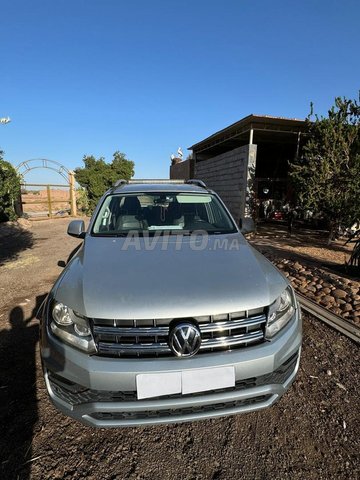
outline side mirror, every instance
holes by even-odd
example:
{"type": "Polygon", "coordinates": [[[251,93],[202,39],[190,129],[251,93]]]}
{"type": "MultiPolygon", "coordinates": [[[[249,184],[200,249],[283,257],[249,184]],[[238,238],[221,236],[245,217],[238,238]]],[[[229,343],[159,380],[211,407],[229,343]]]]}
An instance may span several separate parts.
{"type": "Polygon", "coordinates": [[[71,236],[78,238],[84,238],[86,232],[85,228],[85,224],[83,220],[74,220],[70,222],[68,226],[67,233],[71,236]]]}
{"type": "Polygon", "coordinates": [[[254,220],[250,217],[246,217],[242,219],[240,219],[239,224],[240,229],[242,234],[245,234],[250,233],[255,231],[255,225],[254,220]]]}

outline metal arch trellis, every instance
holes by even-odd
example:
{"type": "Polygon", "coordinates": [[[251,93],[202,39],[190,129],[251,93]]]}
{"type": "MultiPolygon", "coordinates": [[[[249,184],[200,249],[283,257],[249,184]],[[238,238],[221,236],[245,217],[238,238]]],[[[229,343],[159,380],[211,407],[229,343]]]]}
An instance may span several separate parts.
{"type": "Polygon", "coordinates": [[[52,203],[70,203],[70,216],[76,216],[77,212],[76,204],[75,181],[74,172],[67,169],[66,167],[55,161],[46,159],[39,158],[37,159],[32,159],[21,162],[16,168],[16,170],[21,176],[23,178],[25,174],[34,169],[45,168],[50,169],[61,175],[66,180],[66,185],[52,184],[31,184],[24,181],[23,179],[21,185],[26,187],[29,186],[42,186],[47,188],[47,200],[45,201],[38,200],[34,201],[24,201],[20,195],[20,200],[21,208],[20,206],[21,213],[23,213],[22,206],[25,204],[35,204],[48,203],[48,216],[52,219],[52,203]],[[51,198],[51,192],[50,187],[68,187],[70,195],[68,200],[58,200],[51,198]]]}
{"type": "Polygon", "coordinates": [[[59,163],[55,161],[46,159],[42,159],[32,159],[21,162],[16,168],[16,169],[21,175],[25,175],[27,173],[31,170],[41,168],[47,168],[55,171],[61,175],[65,179],[68,184],[69,182],[69,177],[70,171],[65,167],[59,163]],[[42,164],[34,166],[28,164],[31,162],[39,162],[42,164]],[[49,164],[53,165],[55,166],[50,166],[49,164]]]}

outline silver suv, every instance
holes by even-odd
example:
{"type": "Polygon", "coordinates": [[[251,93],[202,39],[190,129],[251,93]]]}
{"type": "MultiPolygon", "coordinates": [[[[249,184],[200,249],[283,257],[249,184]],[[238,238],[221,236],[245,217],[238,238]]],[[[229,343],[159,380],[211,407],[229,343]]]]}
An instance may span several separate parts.
{"type": "Polygon", "coordinates": [[[54,285],[40,312],[42,322],[41,351],[45,381],[51,399],[58,409],[88,425],[103,427],[130,426],[195,420],[257,410],[272,405],[286,391],[293,381],[299,366],[302,332],[300,310],[293,290],[284,276],[268,261],[248,244],[221,199],[199,180],[185,182],[157,181],[120,181],[102,197],[91,219],[87,231],[82,220],[71,221],[67,233],[85,240],[54,285]]]}

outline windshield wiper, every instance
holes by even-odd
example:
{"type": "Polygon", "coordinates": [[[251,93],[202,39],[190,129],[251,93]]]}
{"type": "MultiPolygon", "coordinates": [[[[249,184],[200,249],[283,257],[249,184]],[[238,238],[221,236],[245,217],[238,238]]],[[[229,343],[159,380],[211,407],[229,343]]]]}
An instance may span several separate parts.
{"type": "Polygon", "coordinates": [[[93,233],[92,236],[97,237],[108,238],[125,237],[127,236],[127,233],[110,233],[102,232],[100,233],[93,233]]]}
{"type": "Polygon", "coordinates": [[[212,230],[207,232],[210,235],[219,235],[235,233],[237,232],[234,230],[212,230]]]}

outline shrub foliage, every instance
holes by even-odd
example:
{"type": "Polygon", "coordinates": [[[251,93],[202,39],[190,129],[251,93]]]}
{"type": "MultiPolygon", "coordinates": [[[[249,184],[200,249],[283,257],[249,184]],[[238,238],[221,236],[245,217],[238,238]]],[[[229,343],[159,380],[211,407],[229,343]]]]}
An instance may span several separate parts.
{"type": "Polygon", "coordinates": [[[328,111],[328,117],[315,115],[315,120],[311,122],[312,112],[306,120],[308,128],[307,140],[302,155],[290,163],[290,174],[297,193],[300,204],[305,207],[324,214],[330,222],[330,241],[341,224],[347,227],[360,218],[360,107],[358,101],[337,97],[334,106],[328,111]]]}
{"type": "Polygon", "coordinates": [[[15,208],[15,205],[19,198],[20,194],[20,177],[13,166],[8,162],[3,159],[3,152],[0,150],[0,222],[11,220],[16,220],[17,216],[15,208]]]}

